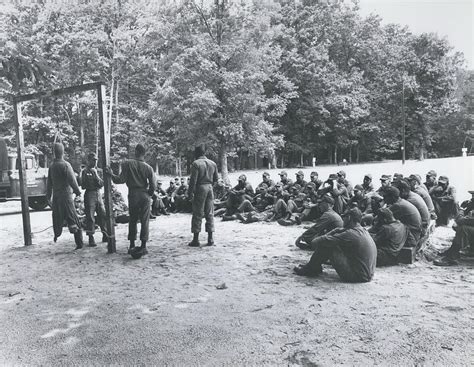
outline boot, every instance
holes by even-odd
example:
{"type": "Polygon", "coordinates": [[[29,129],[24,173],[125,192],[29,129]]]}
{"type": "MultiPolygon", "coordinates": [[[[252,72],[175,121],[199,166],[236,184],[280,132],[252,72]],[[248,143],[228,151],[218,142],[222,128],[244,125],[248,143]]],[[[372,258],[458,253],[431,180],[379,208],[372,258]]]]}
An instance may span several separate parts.
{"type": "Polygon", "coordinates": [[[208,237],[207,246],[213,246],[214,244],[213,236],[212,232],[208,232],[208,237]]]}
{"type": "Polygon", "coordinates": [[[83,247],[83,243],[82,230],[78,230],[78,231],[74,233],[75,242],[76,244],[76,248],[74,249],[81,249],[83,247]]]}
{"type": "Polygon", "coordinates": [[[130,245],[128,250],[128,254],[131,254],[133,248],[134,249],[135,247],[135,242],[134,240],[130,240],[130,245]]]}
{"type": "Polygon", "coordinates": [[[95,247],[97,246],[95,242],[94,237],[93,235],[89,235],[88,244],[89,247],[95,247]]]}
{"type": "Polygon", "coordinates": [[[199,237],[199,233],[194,233],[193,235],[193,239],[188,245],[188,246],[193,247],[200,247],[199,237]]]}
{"type": "Polygon", "coordinates": [[[104,232],[102,235],[102,242],[104,243],[108,243],[108,238],[106,234],[104,232]]]}
{"type": "Polygon", "coordinates": [[[141,249],[142,255],[144,255],[148,254],[148,251],[146,245],[146,241],[143,241],[142,239],[141,244],[141,249]]]}

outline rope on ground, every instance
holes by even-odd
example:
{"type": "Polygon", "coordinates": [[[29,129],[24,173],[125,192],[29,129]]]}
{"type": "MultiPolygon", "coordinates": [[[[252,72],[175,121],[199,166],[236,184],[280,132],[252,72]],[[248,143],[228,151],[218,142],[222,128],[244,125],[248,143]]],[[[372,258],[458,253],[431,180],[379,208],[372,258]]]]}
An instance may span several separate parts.
{"type": "Polygon", "coordinates": [[[42,230],[34,232],[31,232],[31,236],[32,235],[36,234],[41,233],[51,228],[53,228],[53,226],[50,226],[42,230]]]}

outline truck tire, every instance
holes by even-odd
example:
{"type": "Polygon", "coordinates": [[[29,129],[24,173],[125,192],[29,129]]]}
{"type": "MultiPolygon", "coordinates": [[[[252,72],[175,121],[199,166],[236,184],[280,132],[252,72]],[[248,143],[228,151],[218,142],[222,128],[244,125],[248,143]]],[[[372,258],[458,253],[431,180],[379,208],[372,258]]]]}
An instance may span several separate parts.
{"type": "Polygon", "coordinates": [[[43,210],[48,206],[48,202],[46,198],[47,197],[41,196],[43,197],[29,197],[28,200],[29,207],[33,209],[34,210],[43,210]]]}

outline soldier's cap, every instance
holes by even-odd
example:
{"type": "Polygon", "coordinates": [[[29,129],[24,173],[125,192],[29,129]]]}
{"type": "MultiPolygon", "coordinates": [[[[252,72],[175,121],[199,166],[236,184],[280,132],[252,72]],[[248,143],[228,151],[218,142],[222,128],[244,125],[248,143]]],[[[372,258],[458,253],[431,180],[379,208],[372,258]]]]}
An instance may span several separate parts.
{"type": "Polygon", "coordinates": [[[175,177],[175,180],[180,180],[180,178],[179,177],[175,177]]]}
{"type": "Polygon", "coordinates": [[[342,217],[349,217],[354,221],[357,223],[360,223],[362,219],[362,214],[359,208],[357,207],[346,210],[342,215],[342,217]]]}
{"type": "Polygon", "coordinates": [[[368,179],[372,180],[372,175],[371,174],[367,174],[363,177],[365,178],[369,178],[368,179]]]}
{"type": "Polygon", "coordinates": [[[397,184],[397,189],[398,187],[399,191],[410,191],[410,187],[408,183],[404,180],[400,180],[397,184]]]}
{"type": "Polygon", "coordinates": [[[173,184],[176,182],[172,179],[171,178],[170,183],[174,183],[173,184]]]}
{"type": "Polygon", "coordinates": [[[342,177],[344,177],[345,179],[346,175],[345,171],[341,170],[338,172],[337,171],[337,176],[342,177]]]}
{"type": "Polygon", "coordinates": [[[242,180],[246,180],[247,178],[245,174],[241,174],[243,175],[240,175],[238,179],[239,181],[242,180]]]}
{"type": "Polygon", "coordinates": [[[90,152],[87,157],[89,159],[93,159],[97,160],[97,156],[95,152],[90,152]]]}
{"type": "Polygon", "coordinates": [[[439,182],[448,183],[449,181],[448,177],[444,176],[439,176],[438,181],[439,182]]]}
{"type": "Polygon", "coordinates": [[[382,181],[386,181],[391,179],[391,175],[385,175],[385,174],[381,176],[380,180],[382,181]]]}
{"type": "Polygon", "coordinates": [[[397,181],[403,179],[403,174],[399,173],[394,173],[393,177],[394,178],[392,179],[397,181]]]}
{"type": "Polygon", "coordinates": [[[339,177],[338,176],[337,174],[330,174],[328,180],[335,180],[339,177]]]}
{"type": "Polygon", "coordinates": [[[400,192],[399,189],[393,186],[389,186],[383,190],[383,196],[394,197],[396,198],[400,196],[400,192]]]}
{"type": "Polygon", "coordinates": [[[420,180],[418,176],[414,174],[411,174],[408,178],[409,181],[416,181],[419,185],[421,181],[420,180]]]}
{"type": "Polygon", "coordinates": [[[355,186],[353,190],[356,191],[363,191],[363,187],[359,184],[355,185],[355,186]]]}
{"type": "Polygon", "coordinates": [[[432,170],[430,170],[426,175],[427,177],[431,177],[432,176],[437,177],[437,175],[436,171],[432,170]]]}
{"type": "Polygon", "coordinates": [[[285,171],[281,171],[279,174],[280,176],[285,175],[287,175],[287,172],[285,171]]]}
{"type": "Polygon", "coordinates": [[[262,175],[268,177],[270,177],[270,173],[266,171],[265,172],[264,171],[262,175]]]}
{"type": "Polygon", "coordinates": [[[326,194],[317,200],[317,203],[328,203],[332,205],[334,205],[335,202],[333,197],[330,195],[326,194]]]}
{"type": "Polygon", "coordinates": [[[157,184],[162,184],[162,181],[161,180],[157,180],[157,184]]]}
{"type": "Polygon", "coordinates": [[[299,170],[296,174],[296,176],[304,176],[304,172],[300,170],[300,172],[299,170]]]}
{"type": "Polygon", "coordinates": [[[310,174],[311,177],[318,176],[319,176],[317,172],[316,171],[312,171],[310,174]]]}

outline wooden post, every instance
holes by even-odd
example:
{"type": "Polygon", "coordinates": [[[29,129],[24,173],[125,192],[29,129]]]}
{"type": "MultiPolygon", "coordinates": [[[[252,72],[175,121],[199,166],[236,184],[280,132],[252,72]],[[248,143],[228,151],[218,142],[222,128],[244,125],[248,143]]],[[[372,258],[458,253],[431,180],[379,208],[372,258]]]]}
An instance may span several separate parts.
{"type": "Polygon", "coordinates": [[[31,226],[29,208],[27,187],[26,166],[24,150],[24,140],[22,120],[21,103],[14,100],[14,117],[16,124],[17,152],[17,158],[19,165],[19,173],[20,187],[21,201],[23,225],[24,241],[25,246],[32,245],[31,226]]]}
{"type": "MultiPolygon", "coordinates": [[[[106,167],[110,167],[110,157],[109,153],[110,141],[110,136],[107,124],[107,112],[105,96],[106,98],[106,88],[104,84],[100,84],[97,89],[98,99],[99,128],[100,132],[100,150],[101,152],[100,159],[103,170],[106,167]]],[[[106,229],[108,236],[108,253],[115,253],[116,251],[115,231],[113,214],[112,191],[112,186],[111,177],[105,174],[103,178],[104,182],[104,195],[105,199],[104,201],[106,213],[106,229]]]]}

